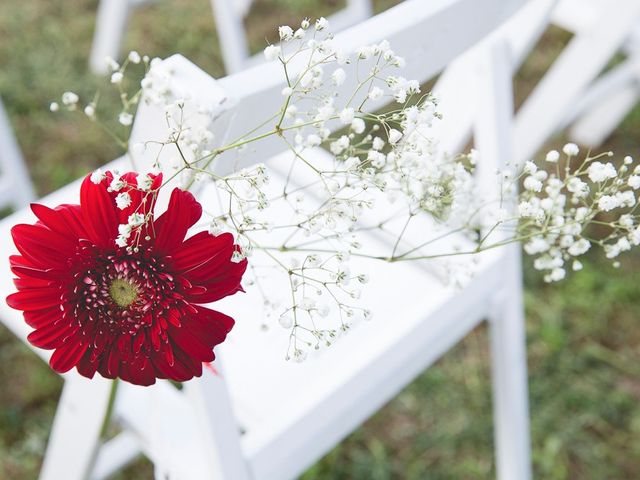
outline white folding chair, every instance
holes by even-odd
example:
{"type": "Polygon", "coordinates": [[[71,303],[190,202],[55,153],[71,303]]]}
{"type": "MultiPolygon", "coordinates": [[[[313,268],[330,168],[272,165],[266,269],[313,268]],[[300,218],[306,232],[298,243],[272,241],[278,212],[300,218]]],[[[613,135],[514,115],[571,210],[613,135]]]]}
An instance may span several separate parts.
{"type": "Polygon", "coordinates": [[[34,189],[32,184],[19,146],[13,134],[5,109],[0,98],[0,209],[11,207],[15,209],[21,208],[27,205],[36,198],[34,189]]]}
{"type": "MultiPolygon", "coordinates": [[[[249,12],[253,0],[210,0],[214,11],[214,17],[221,47],[221,51],[227,74],[239,71],[260,59],[261,55],[251,57],[247,42],[244,20],[249,12]]],[[[152,0],[101,0],[98,11],[94,37],[90,58],[90,67],[93,72],[99,74],[107,74],[108,67],[105,61],[106,57],[118,58],[122,41],[130,13],[136,7],[150,2],[152,0]]],[[[371,16],[372,12],[371,0],[346,0],[346,7],[329,18],[334,31],[338,31],[355,24],[371,16]]]]}
{"type": "Polygon", "coordinates": [[[640,19],[640,3],[636,0],[600,0],[578,1],[564,0],[554,14],[555,21],[575,32],[575,35],[519,110],[516,125],[516,161],[523,162],[530,159],[544,140],[580,117],[571,132],[574,138],[588,145],[600,143],[622,119],[632,105],[631,90],[636,90],[638,54],[635,50],[628,60],[596,80],[598,76],[624,45],[635,45],[636,32],[640,19]],[[612,102],[602,102],[613,93],[612,102]]]}
{"type": "MultiPolygon", "coordinates": [[[[216,367],[221,374],[204,373],[203,378],[186,383],[180,391],[164,380],[149,389],[123,384],[118,392],[114,417],[123,432],[101,446],[99,436],[110,383],[101,379],[87,380],[72,372],[65,374],[65,385],[41,475],[42,480],[104,478],[142,452],[156,464],[158,478],[187,479],[294,479],[486,318],[490,323],[498,478],[505,480],[530,479],[526,364],[519,246],[485,252],[472,262],[476,275],[460,289],[443,285],[430,269],[414,263],[368,264],[355,260],[358,269],[372,272],[362,301],[374,311],[375,318],[301,364],[284,363],[287,337],[280,331],[263,332],[250,321],[260,314],[262,300],[254,289],[215,305],[238,319],[230,339],[220,348],[216,367]]],[[[476,49],[473,73],[476,93],[469,103],[476,147],[483,153],[478,171],[479,182],[489,188],[496,182],[494,172],[511,158],[512,108],[511,80],[514,67],[507,37],[488,36],[524,3],[518,0],[434,0],[427,5],[420,0],[410,0],[338,35],[338,43],[347,51],[386,39],[408,60],[404,75],[426,81],[484,38],[483,46],[476,49]]],[[[233,105],[229,121],[216,124],[232,139],[240,135],[255,122],[257,112],[277,111],[283,81],[278,64],[262,65],[216,81],[179,56],[166,60],[174,72],[174,92],[190,92],[205,106],[233,105]]],[[[141,106],[134,128],[134,141],[165,137],[164,115],[152,106],[141,106]]],[[[269,138],[244,153],[238,168],[279,155],[286,150],[277,138],[269,138]]],[[[19,313],[0,305],[1,320],[24,341],[29,330],[19,313]]],[[[7,230],[16,223],[34,220],[30,212],[20,211],[0,223],[3,251],[12,251],[7,230]]],[[[42,200],[47,204],[78,202],[77,181],[42,200]]],[[[6,257],[0,258],[0,288],[3,295],[13,291],[6,257]]],[[[407,240],[419,243],[425,231],[408,231],[407,240]]],[[[199,191],[199,198],[206,202],[215,196],[211,190],[199,191]]],[[[278,163],[269,161],[275,172],[272,182],[278,186],[278,163]]],[[[385,239],[373,236],[366,241],[382,246],[385,239]]],[[[455,130],[457,118],[443,121],[455,130]]],[[[230,156],[222,155],[219,164],[225,165],[230,156]]],[[[50,352],[36,351],[45,360],[50,352]]],[[[317,161],[323,161],[323,152],[317,152],[317,161]]],[[[114,163],[123,166],[125,158],[114,163]]]]}
{"type": "MultiPolygon", "coordinates": [[[[629,12],[632,18],[635,13],[635,23],[630,24],[627,36],[622,44],[611,56],[620,53],[627,57],[624,61],[608,70],[595,80],[588,90],[580,97],[571,115],[564,120],[564,125],[572,124],[569,133],[571,139],[590,148],[601,145],[640,100],[640,16],[635,10],[629,12]]],[[[600,14],[607,9],[616,8],[626,8],[607,1],[597,0],[563,0],[554,11],[552,19],[555,24],[579,35],[584,35],[591,31],[607,27],[602,21],[600,14]]]]}

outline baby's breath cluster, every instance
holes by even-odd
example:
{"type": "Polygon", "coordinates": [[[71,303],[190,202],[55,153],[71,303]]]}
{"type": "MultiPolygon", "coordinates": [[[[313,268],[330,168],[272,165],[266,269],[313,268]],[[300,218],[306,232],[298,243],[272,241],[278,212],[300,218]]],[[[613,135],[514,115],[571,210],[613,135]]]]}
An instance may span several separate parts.
{"type": "MultiPolygon", "coordinates": [[[[280,44],[265,47],[264,58],[281,66],[284,82],[281,107],[275,112],[267,112],[239,138],[224,144],[220,121],[224,103],[206,106],[173,87],[173,73],[167,63],[131,53],[122,66],[112,61],[111,83],[120,89],[123,109],[119,116],[130,114],[140,99],[161,109],[167,136],[129,146],[133,156],[148,160],[144,170],[165,172],[166,184],[179,177],[184,188],[200,189],[207,220],[202,227],[214,235],[230,230],[241,248],[231,260],[239,262],[249,257],[248,285],[263,293],[264,328],[285,328],[291,336],[286,358],[303,361],[308,351],[330,345],[360,320],[372,316],[360,299],[369,279],[363,259],[389,262],[442,260],[442,277],[462,285],[473,275],[475,261],[465,261],[466,257],[520,240],[548,282],[561,280],[569,269],[580,270],[580,257],[597,245],[612,259],[640,243],[636,192],[640,187],[640,169],[629,156],[617,164],[608,155],[588,156],[580,163],[578,146],[567,143],[561,152],[550,151],[542,163],[528,162],[520,168],[502,172],[495,192],[476,182],[477,152],[454,156],[440,149],[434,126],[440,120],[437,98],[422,92],[419,82],[401,76],[404,59],[395,53],[387,41],[361,47],[349,55],[341,51],[330,32],[326,18],[278,28],[280,44]],[[234,159],[241,160],[244,152],[260,149],[260,141],[268,137],[280,138],[286,154],[246,168],[235,168],[234,159]],[[146,74],[137,93],[129,97],[122,88],[127,64],[144,63],[146,74]],[[434,248],[443,238],[445,249],[434,248]],[[220,167],[232,174],[220,175],[220,167]]],[[[119,228],[118,245],[138,249],[146,218],[135,213],[119,228]]],[[[110,185],[119,208],[126,209],[131,202],[115,175],[110,185]]],[[[79,104],[78,96],[67,91],[62,98],[63,107],[73,111],[79,104]]],[[[148,193],[148,176],[139,176],[137,188],[148,193]]],[[[91,180],[102,181],[100,171],[91,180]]]]}
{"type": "Polygon", "coordinates": [[[615,259],[621,253],[640,243],[640,231],[637,212],[637,190],[640,186],[640,166],[634,164],[632,157],[627,157],[616,165],[612,160],[612,152],[592,157],[588,155],[582,161],[578,160],[579,148],[571,143],[564,146],[562,155],[556,151],[548,152],[544,166],[552,168],[539,168],[532,161],[526,164],[522,175],[524,190],[520,196],[518,211],[520,219],[518,230],[526,252],[536,257],[534,263],[535,268],[545,272],[545,281],[552,282],[564,279],[568,269],[579,270],[583,267],[579,258],[593,247],[601,247],[608,258],[615,259]]]}

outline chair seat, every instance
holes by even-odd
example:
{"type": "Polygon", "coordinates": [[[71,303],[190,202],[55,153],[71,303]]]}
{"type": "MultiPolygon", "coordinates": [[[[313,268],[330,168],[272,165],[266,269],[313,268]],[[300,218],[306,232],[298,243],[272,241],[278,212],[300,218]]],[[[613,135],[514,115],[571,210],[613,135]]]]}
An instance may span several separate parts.
{"type": "MultiPolygon", "coordinates": [[[[462,287],[445,285],[433,269],[414,262],[375,262],[354,256],[350,260],[351,272],[368,273],[370,281],[362,290],[361,303],[374,313],[371,319],[357,322],[330,347],[311,352],[305,362],[284,361],[290,337],[273,317],[265,331],[264,300],[258,288],[247,288],[247,293],[234,295],[214,304],[213,308],[233,316],[236,324],[227,341],[217,349],[223,377],[228,386],[233,406],[243,432],[242,444],[255,478],[291,478],[300,473],[395,395],[422,371],[456,343],[488,314],[493,297],[499,289],[502,272],[501,254],[496,250],[463,259],[475,271],[474,277],[462,287]]],[[[141,449],[153,458],[156,446],[144,439],[154,424],[153,413],[145,407],[154,388],[173,389],[166,381],[147,389],[127,385],[122,388],[117,408],[118,416],[141,436],[141,449]]],[[[4,254],[0,259],[0,290],[3,296],[13,291],[7,256],[14,251],[9,231],[15,223],[35,221],[29,210],[16,213],[0,222],[0,240],[4,254]]],[[[178,445],[193,432],[197,422],[175,389],[175,395],[162,397],[175,403],[176,420],[169,436],[178,445]]],[[[30,329],[23,321],[21,313],[8,308],[4,302],[0,302],[0,314],[3,322],[24,342],[30,329]]],[[[78,202],[79,180],[41,200],[48,205],[78,202]]],[[[287,275],[269,276],[262,280],[270,297],[290,293],[287,275]]],[[[197,456],[189,453],[190,442],[184,441],[184,451],[176,451],[174,461],[199,471],[197,456]]],[[[390,240],[370,234],[363,237],[363,251],[388,250],[390,240]]],[[[268,188],[281,191],[284,177],[278,174],[280,162],[272,160],[275,170],[268,188]]],[[[208,206],[217,194],[212,186],[199,194],[199,199],[208,206]]],[[[264,253],[256,251],[250,260],[252,265],[261,265],[269,261],[264,253]]],[[[421,223],[413,234],[419,240],[430,224],[421,223]]],[[[449,236],[447,243],[468,244],[466,238],[449,236]]],[[[387,208],[380,202],[375,217],[387,208]]],[[[46,360],[50,352],[35,349],[46,360]]],[[[123,158],[108,167],[122,166],[123,158]]],[[[279,215],[278,205],[273,204],[274,215],[279,215]]],[[[314,159],[322,162],[321,154],[314,159]]]]}

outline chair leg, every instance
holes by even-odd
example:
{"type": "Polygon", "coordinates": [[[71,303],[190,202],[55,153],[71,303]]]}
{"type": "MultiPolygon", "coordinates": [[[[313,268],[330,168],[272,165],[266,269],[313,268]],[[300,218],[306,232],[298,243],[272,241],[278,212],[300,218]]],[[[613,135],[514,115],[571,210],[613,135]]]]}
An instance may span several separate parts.
{"type": "Polygon", "coordinates": [[[63,391],[55,417],[42,468],[40,473],[39,480],[85,480],[89,478],[99,445],[101,428],[108,402],[111,385],[109,381],[98,378],[90,380],[78,377],[74,377],[65,381],[63,391]]]}
{"type": "Polygon", "coordinates": [[[491,342],[495,440],[496,450],[497,478],[501,480],[531,480],[531,470],[528,401],[526,351],[520,255],[519,245],[511,245],[507,254],[510,256],[505,274],[505,288],[501,297],[496,303],[492,317],[489,322],[491,342]]]}
{"type": "Polygon", "coordinates": [[[106,57],[118,58],[129,15],[132,5],[130,0],[101,0],[98,9],[94,37],[90,57],[90,67],[93,72],[100,75],[108,74],[108,67],[105,61],[106,57]]]}

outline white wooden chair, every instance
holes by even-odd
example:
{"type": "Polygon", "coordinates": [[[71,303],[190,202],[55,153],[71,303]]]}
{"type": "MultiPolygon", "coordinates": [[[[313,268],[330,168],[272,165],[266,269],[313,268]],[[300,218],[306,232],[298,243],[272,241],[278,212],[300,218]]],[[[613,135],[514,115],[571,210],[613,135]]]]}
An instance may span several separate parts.
{"type": "MultiPolygon", "coordinates": [[[[244,19],[249,12],[253,0],[210,0],[214,11],[214,19],[219,37],[224,64],[227,73],[234,73],[261,59],[260,55],[251,58],[248,46],[244,24],[244,19]]],[[[136,7],[150,2],[152,0],[101,0],[99,6],[97,17],[94,38],[90,58],[90,67],[93,72],[99,74],[105,74],[108,68],[105,61],[106,57],[118,58],[122,41],[130,13],[136,7]]],[[[331,22],[333,31],[338,31],[355,24],[371,16],[372,12],[371,0],[346,0],[347,7],[328,18],[331,22]]]]}
{"type": "MultiPolygon", "coordinates": [[[[221,375],[205,373],[201,379],[186,383],[182,391],[163,381],[148,389],[122,384],[116,402],[114,420],[123,428],[120,434],[102,445],[98,439],[110,383],[101,379],[87,380],[72,372],[65,375],[65,384],[40,479],[103,479],[142,452],[155,463],[158,478],[185,479],[288,479],[300,474],[486,318],[490,323],[498,477],[504,480],[526,480],[530,478],[525,342],[519,247],[515,246],[483,253],[474,264],[475,276],[461,289],[444,286],[428,267],[409,263],[375,264],[356,262],[358,269],[372,272],[362,301],[373,309],[375,318],[300,365],[283,362],[287,336],[280,331],[261,332],[253,322],[262,302],[254,290],[215,305],[238,319],[234,332],[220,350],[216,367],[221,375]]],[[[408,1],[338,35],[338,42],[347,50],[386,39],[407,59],[406,77],[427,80],[454,62],[460,54],[486,39],[475,51],[472,71],[476,95],[468,102],[476,146],[484,154],[477,174],[488,189],[494,180],[494,172],[511,158],[512,101],[511,84],[514,61],[507,36],[488,36],[524,3],[518,0],[435,0],[426,5],[420,0],[408,1]]],[[[174,68],[174,92],[191,92],[202,103],[214,107],[234,103],[232,121],[226,127],[229,138],[236,138],[255,122],[256,112],[274,112],[279,106],[282,79],[278,64],[267,64],[215,81],[180,56],[166,60],[174,68]]],[[[143,107],[134,126],[134,141],[164,136],[163,116],[151,107],[143,107]]],[[[246,150],[241,166],[282,154],[284,147],[277,138],[261,141],[258,151],[246,150]]],[[[34,221],[30,212],[23,210],[0,222],[3,252],[14,251],[7,232],[14,223],[34,221]]],[[[24,341],[29,331],[20,314],[1,304],[1,320],[24,341]]],[[[47,204],[78,202],[77,181],[42,200],[47,204]]],[[[13,290],[6,255],[0,258],[0,291],[5,295],[13,290]]],[[[419,243],[424,232],[408,232],[408,241],[419,243]]],[[[385,239],[373,236],[366,241],[375,246],[384,246],[385,239]]],[[[442,122],[455,130],[458,119],[451,117],[442,122]]],[[[211,190],[198,193],[203,201],[212,198],[211,190]]],[[[50,352],[36,351],[45,360],[50,352]]],[[[278,184],[278,173],[271,182],[278,184]]]]}
{"type": "MultiPolygon", "coordinates": [[[[579,99],[572,114],[564,120],[561,129],[572,123],[569,133],[572,140],[589,147],[596,147],[602,144],[606,139],[640,100],[640,14],[634,9],[628,11],[631,19],[635,14],[635,23],[629,24],[629,30],[623,42],[612,54],[620,53],[626,56],[625,60],[599,76],[579,99]]],[[[555,24],[581,36],[597,29],[607,28],[601,17],[601,13],[612,8],[619,8],[625,10],[629,6],[598,0],[579,1],[573,0],[563,0],[553,12],[552,20],[555,24]]]]}
{"type": "Polygon", "coordinates": [[[20,148],[13,134],[9,120],[0,98],[0,210],[9,207],[16,209],[24,207],[36,198],[34,189],[29,176],[20,148]]]}
{"type": "Polygon", "coordinates": [[[563,0],[554,14],[554,22],[576,33],[572,39],[519,110],[516,128],[516,161],[522,162],[530,159],[545,139],[576,121],[570,133],[578,142],[595,146],[602,142],[636,102],[638,53],[635,49],[637,44],[637,30],[640,20],[640,3],[636,0],[563,0]],[[598,78],[607,65],[625,45],[632,50],[627,61],[598,78]]]}

